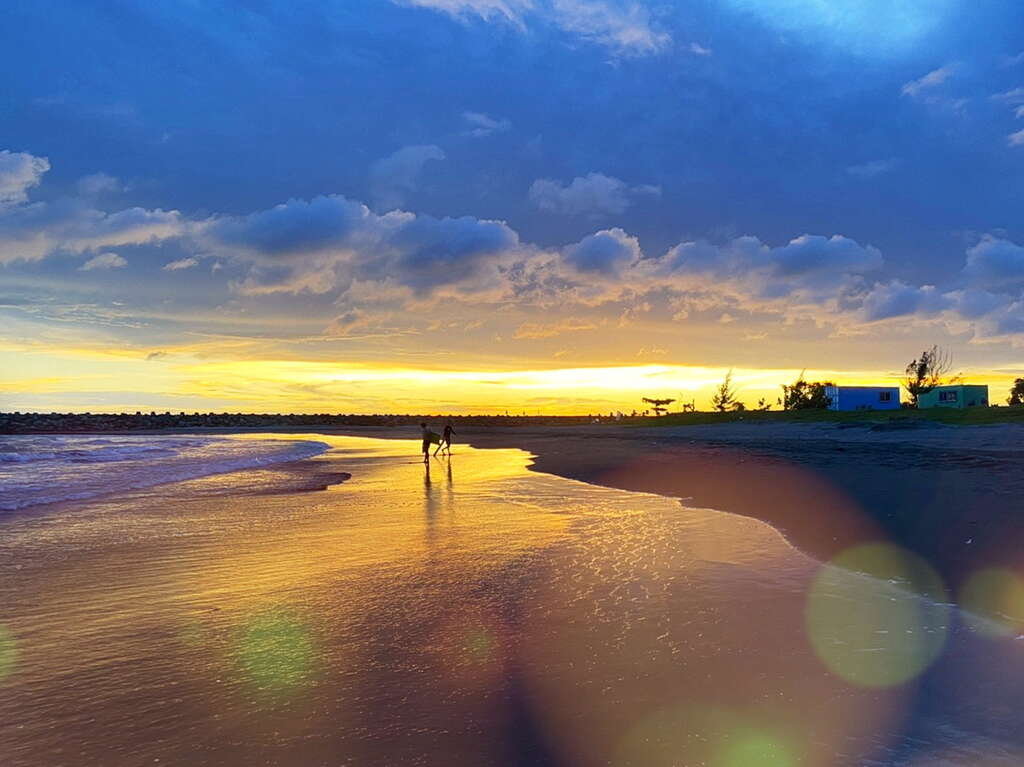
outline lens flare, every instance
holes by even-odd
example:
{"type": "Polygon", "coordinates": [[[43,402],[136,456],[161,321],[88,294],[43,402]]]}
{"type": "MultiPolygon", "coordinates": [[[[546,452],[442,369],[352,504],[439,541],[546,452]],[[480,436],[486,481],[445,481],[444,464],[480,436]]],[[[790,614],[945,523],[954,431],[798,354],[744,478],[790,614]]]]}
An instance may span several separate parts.
{"type": "Polygon", "coordinates": [[[316,653],[308,628],[294,617],[282,612],[270,612],[253,617],[243,628],[237,646],[237,657],[247,678],[257,689],[275,694],[291,692],[309,682],[315,670],[316,653]]]}
{"type": "Polygon", "coordinates": [[[16,665],[18,653],[17,646],[13,636],[3,625],[0,625],[0,682],[5,681],[14,671],[16,665]]]}
{"type": "Polygon", "coordinates": [[[978,633],[995,638],[1017,636],[1024,632],[1024,580],[1013,571],[1001,568],[987,568],[979,571],[970,577],[961,589],[958,601],[967,612],[966,620],[978,633]]]}
{"type": "Polygon", "coordinates": [[[808,634],[818,658],[835,674],[855,685],[873,688],[884,688],[904,683],[919,675],[941,654],[947,636],[950,613],[946,592],[940,576],[921,558],[890,544],[874,543],[854,547],[843,552],[821,568],[809,591],[805,615],[808,634]]]}
{"type": "Polygon", "coordinates": [[[710,767],[790,767],[797,764],[791,738],[776,727],[763,724],[765,716],[754,711],[740,711],[717,707],[679,706],[658,711],[646,717],[628,733],[621,743],[613,761],[614,767],[669,767],[682,764],[704,764],[710,767]]]}

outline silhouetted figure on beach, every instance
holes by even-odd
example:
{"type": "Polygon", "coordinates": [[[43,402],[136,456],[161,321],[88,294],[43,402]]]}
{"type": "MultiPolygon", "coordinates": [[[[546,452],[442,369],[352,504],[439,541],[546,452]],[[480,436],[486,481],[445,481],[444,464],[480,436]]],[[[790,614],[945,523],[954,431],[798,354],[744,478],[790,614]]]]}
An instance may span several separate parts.
{"type": "Polygon", "coordinates": [[[429,430],[425,422],[421,422],[420,424],[422,440],[422,451],[424,463],[429,462],[429,450],[433,440],[432,439],[433,432],[429,430]]]}
{"type": "Polygon", "coordinates": [[[442,436],[437,448],[434,452],[435,457],[441,449],[445,449],[447,455],[451,456],[451,450],[452,436],[455,432],[451,421],[448,421],[444,427],[442,436]]]}

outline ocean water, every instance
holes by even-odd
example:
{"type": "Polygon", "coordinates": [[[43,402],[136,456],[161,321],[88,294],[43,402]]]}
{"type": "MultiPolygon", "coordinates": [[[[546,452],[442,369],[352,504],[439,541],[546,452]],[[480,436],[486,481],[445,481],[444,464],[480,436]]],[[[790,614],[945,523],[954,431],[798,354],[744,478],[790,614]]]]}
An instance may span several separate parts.
{"type": "Polygon", "coordinates": [[[308,458],[328,450],[326,443],[310,440],[262,439],[258,440],[204,436],[58,435],[0,437],[0,512],[63,501],[85,499],[187,479],[308,458]]]}
{"type": "MultiPolygon", "coordinates": [[[[683,506],[669,498],[604,488],[528,471],[527,452],[456,447],[455,456],[422,465],[416,442],[302,434],[285,442],[328,446],[308,460],[137,488],[7,517],[0,528],[0,755],[12,767],[79,765],[480,765],[788,767],[792,765],[1020,765],[1024,649],[1014,630],[960,611],[928,567],[877,541],[825,564],[796,551],[776,530],[753,519],[683,506]],[[351,473],[347,482],[303,484],[309,475],[335,477],[351,473]]],[[[246,436],[237,451],[281,450],[280,437],[246,436]]]]}

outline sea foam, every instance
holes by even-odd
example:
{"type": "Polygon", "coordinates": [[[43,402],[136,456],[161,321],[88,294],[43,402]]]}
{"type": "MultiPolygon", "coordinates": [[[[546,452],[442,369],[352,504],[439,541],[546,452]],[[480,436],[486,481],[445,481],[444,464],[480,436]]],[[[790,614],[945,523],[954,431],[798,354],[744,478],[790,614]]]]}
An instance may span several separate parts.
{"type": "Polygon", "coordinates": [[[11,511],[43,504],[85,499],[177,481],[308,458],[324,452],[330,447],[323,442],[291,439],[245,439],[205,436],[122,436],[47,435],[43,436],[16,436],[0,439],[0,510],[11,511]]]}

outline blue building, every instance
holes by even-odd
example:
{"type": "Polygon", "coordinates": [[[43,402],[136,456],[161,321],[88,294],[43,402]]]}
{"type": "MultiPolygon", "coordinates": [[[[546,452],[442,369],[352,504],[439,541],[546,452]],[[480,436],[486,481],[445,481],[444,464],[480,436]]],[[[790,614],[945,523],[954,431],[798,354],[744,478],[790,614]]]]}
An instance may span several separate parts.
{"type": "Polygon", "coordinates": [[[900,408],[900,387],[852,386],[843,386],[827,385],[824,392],[830,399],[829,409],[839,411],[876,410],[894,410],[900,408]]]}

